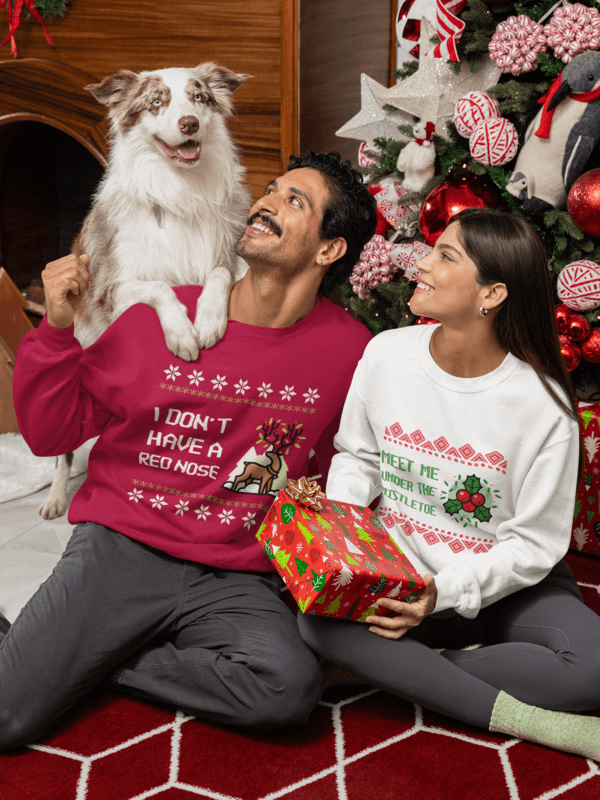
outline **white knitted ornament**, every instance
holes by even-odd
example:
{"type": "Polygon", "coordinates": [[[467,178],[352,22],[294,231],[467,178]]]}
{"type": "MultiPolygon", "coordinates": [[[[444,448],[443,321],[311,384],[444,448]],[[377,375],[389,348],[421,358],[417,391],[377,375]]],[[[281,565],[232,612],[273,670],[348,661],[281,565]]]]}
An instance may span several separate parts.
{"type": "Polygon", "coordinates": [[[581,53],[597,49],[600,45],[600,14],[596,9],[585,6],[580,3],[571,4],[567,3],[555,11],[551,20],[544,28],[544,32],[548,46],[553,48],[555,57],[561,60],[565,63],[569,63],[575,56],[581,53]]]}
{"type": "Polygon", "coordinates": [[[519,141],[517,132],[513,124],[507,118],[497,117],[484,120],[476,127],[469,140],[471,156],[481,163],[488,166],[504,165],[513,159],[517,153],[519,141]]]}
{"type": "Polygon", "coordinates": [[[458,133],[465,138],[469,138],[479,123],[486,119],[497,117],[500,115],[498,103],[495,99],[485,92],[481,91],[473,91],[458,100],[455,107],[453,121],[458,133]]]}
{"type": "Polygon", "coordinates": [[[503,72],[516,75],[536,69],[538,65],[537,55],[547,50],[547,45],[543,26],[524,15],[516,16],[511,16],[499,24],[488,46],[490,57],[503,72]]]}
{"type": "Polygon", "coordinates": [[[563,268],[557,279],[557,293],[562,302],[570,308],[579,311],[583,311],[595,308],[600,305],[600,266],[594,262],[587,260],[581,260],[572,263],[563,268]]]}

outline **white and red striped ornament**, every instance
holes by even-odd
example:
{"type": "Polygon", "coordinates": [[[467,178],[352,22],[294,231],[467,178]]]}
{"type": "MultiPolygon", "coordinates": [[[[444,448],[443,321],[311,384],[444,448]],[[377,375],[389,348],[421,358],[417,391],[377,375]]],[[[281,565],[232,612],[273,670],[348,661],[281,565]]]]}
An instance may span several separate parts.
{"type": "Polygon", "coordinates": [[[390,282],[399,269],[403,271],[408,279],[416,280],[418,273],[417,263],[419,259],[430,252],[432,248],[422,242],[403,243],[397,244],[390,242],[380,235],[376,233],[362,251],[359,262],[355,265],[350,280],[354,292],[363,300],[372,300],[370,289],[375,288],[378,284],[390,282]]]}
{"type": "Polygon", "coordinates": [[[600,305],[600,265],[588,260],[581,260],[572,263],[563,268],[557,279],[557,293],[562,302],[571,309],[582,311],[593,309],[600,305]]]}
{"type": "Polygon", "coordinates": [[[514,158],[517,152],[519,143],[518,134],[514,126],[508,119],[501,117],[496,117],[483,120],[474,130],[469,140],[471,156],[481,163],[488,166],[495,166],[507,164],[514,158]]]}
{"type": "MultiPolygon", "coordinates": [[[[401,181],[388,177],[381,180],[378,184],[379,190],[374,196],[376,201],[377,207],[383,216],[392,227],[397,229],[399,221],[407,212],[408,208],[402,204],[402,198],[410,192],[402,186],[401,181]]],[[[411,209],[415,212],[419,210],[419,206],[412,206],[411,209]]]]}
{"type": "Polygon", "coordinates": [[[489,43],[488,48],[491,58],[504,73],[511,73],[515,76],[536,69],[539,64],[537,58],[538,54],[546,51],[547,44],[543,26],[522,14],[516,17],[511,16],[497,26],[496,30],[489,43]]]}
{"type": "Polygon", "coordinates": [[[482,91],[472,91],[457,101],[454,112],[453,121],[458,133],[465,138],[469,138],[479,123],[486,119],[499,117],[500,113],[497,101],[487,93],[482,91]]]}
{"type": "Polygon", "coordinates": [[[554,56],[568,64],[575,56],[581,53],[597,49],[600,45],[600,14],[596,9],[585,6],[580,3],[566,3],[555,11],[550,22],[543,28],[547,43],[554,51],[554,56]]]}
{"type": "Polygon", "coordinates": [[[362,168],[368,169],[376,166],[376,161],[371,156],[367,155],[367,151],[372,150],[372,146],[370,146],[368,142],[365,141],[361,143],[358,152],[358,163],[362,168]]]}

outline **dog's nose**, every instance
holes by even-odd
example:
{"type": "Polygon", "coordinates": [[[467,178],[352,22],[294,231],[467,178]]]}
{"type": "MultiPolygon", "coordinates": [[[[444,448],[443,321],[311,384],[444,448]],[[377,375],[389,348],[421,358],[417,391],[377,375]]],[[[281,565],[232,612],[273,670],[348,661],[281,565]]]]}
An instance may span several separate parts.
{"type": "Polygon", "coordinates": [[[178,122],[178,127],[181,132],[189,135],[197,132],[199,128],[199,120],[194,116],[185,116],[180,118],[178,122]]]}

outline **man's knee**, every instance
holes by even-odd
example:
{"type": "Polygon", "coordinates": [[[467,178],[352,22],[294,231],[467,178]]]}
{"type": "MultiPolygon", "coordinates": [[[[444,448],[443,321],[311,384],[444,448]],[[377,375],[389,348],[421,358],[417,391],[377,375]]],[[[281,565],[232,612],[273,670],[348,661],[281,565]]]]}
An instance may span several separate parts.
{"type": "Polygon", "coordinates": [[[4,708],[0,708],[0,751],[13,750],[24,746],[32,742],[41,735],[34,724],[32,720],[27,719],[24,713],[17,713],[12,709],[4,708]]]}
{"type": "Polygon", "coordinates": [[[293,664],[280,664],[281,668],[263,680],[261,690],[252,708],[248,708],[247,718],[241,723],[248,727],[267,728],[283,727],[290,725],[306,724],[310,715],[322,695],[322,674],[317,660],[308,650],[305,658],[295,660],[293,664]]]}

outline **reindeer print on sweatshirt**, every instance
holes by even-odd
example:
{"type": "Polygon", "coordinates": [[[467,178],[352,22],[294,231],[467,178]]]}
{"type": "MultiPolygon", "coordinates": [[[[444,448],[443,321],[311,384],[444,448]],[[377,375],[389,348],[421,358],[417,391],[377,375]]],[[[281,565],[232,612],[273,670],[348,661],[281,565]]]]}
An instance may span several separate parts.
{"type": "MultiPolygon", "coordinates": [[[[91,453],[87,477],[70,505],[69,522],[95,521],[174,556],[229,569],[269,571],[273,568],[254,536],[276,495],[289,479],[306,475],[310,452],[315,449],[324,477],[334,451],[333,442],[353,372],[370,337],[366,328],[322,296],[311,313],[301,321],[286,328],[264,328],[231,321],[221,342],[201,352],[194,363],[175,358],[166,347],[156,312],[142,303],[127,309],[93,345],[83,350],[70,330],[55,330],[46,323],[23,339],[14,381],[21,411],[19,420],[30,446],[42,456],[74,449],[91,437],[100,436],[91,453]]],[[[201,287],[175,287],[175,292],[192,319],[201,287]]]]}

